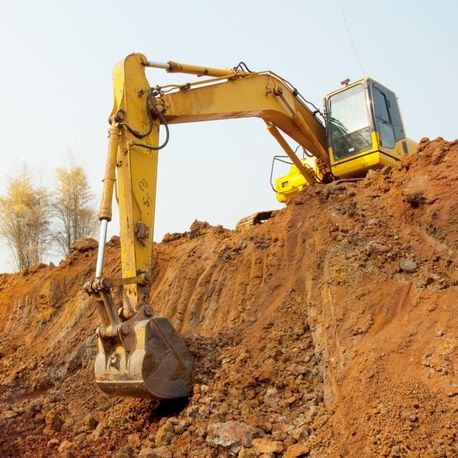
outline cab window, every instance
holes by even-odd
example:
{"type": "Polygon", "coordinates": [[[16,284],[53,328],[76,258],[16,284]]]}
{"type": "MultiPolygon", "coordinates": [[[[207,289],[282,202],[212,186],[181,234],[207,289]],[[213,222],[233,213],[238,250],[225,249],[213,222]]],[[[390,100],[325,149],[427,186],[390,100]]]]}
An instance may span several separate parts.
{"type": "Polygon", "coordinates": [[[360,84],[344,90],[331,96],[328,101],[327,107],[328,115],[328,129],[329,143],[333,150],[334,160],[340,160],[367,150],[371,149],[371,125],[369,113],[367,109],[366,88],[360,84]]]}
{"type": "Polygon", "coordinates": [[[390,91],[386,91],[385,95],[388,107],[389,114],[392,124],[394,132],[395,140],[396,142],[400,140],[405,138],[405,134],[398,105],[395,94],[390,91]]]}
{"type": "Polygon", "coordinates": [[[392,122],[390,118],[388,105],[386,97],[377,87],[373,86],[372,88],[374,112],[375,118],[376,129],[379,135],[381,146],[392,149],[395,145],[395,137],[392,122]]]}

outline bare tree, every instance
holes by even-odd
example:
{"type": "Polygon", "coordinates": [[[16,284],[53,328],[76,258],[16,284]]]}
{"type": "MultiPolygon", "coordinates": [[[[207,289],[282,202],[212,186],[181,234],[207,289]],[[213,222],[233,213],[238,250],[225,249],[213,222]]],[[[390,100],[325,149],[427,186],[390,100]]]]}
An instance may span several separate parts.
{"type": "Polygon", "coordinates": [[[41,261],[44,254],[49,246],[49,230],[50,216],[49,197],[47,192],[43,187],[35,186],[26,166],[21,171],[8,180],[6,195],[0,198],[0,236],[6,240],[13,254],[18,270],[23,270],[41,261]]]}
{"type": "Polygon", "coordinates": [[[52,203],[55,216],[57,220],[57,228],[54,232],[54,238],[62,252],[66,255],[70,250],[71,244],[76,240],[90,236],[94,230],[96,222],[96,213],[92,205],[93,201],[93,196],[90,189],[84,169],[78,165],[71,159],[68,167],[62,167],[57,169],[57,183],[56,196],[52,203]]]}

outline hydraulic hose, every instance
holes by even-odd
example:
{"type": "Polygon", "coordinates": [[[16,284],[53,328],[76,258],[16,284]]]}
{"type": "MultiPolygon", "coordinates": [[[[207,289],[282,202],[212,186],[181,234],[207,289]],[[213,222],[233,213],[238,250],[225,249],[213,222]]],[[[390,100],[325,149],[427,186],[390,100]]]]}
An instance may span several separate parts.
{"type": "Polygon", "coordinates": [[[142,133],[132,128],[126,123],[121,124],[126,127],[128,131],[134,135],[137,139],[142,139],[150,135],[154,126],[154,122],[151,111],[154,111],[155,115],[159,118],[161,124],[165,127],[166,133],[166,137],[162,145],[157,146],[153,146],[142,143],[134,142],[133,145],[145,148],[151,150],[160,150],[164,148],[168,143],[170,138],[170,133],[167,121],[163,114],[156,107],[152,101],[152,94],[153,93],[149,92],[146,103],[146,109],[148,116],[149,126],[146,132],[142,133]]]}

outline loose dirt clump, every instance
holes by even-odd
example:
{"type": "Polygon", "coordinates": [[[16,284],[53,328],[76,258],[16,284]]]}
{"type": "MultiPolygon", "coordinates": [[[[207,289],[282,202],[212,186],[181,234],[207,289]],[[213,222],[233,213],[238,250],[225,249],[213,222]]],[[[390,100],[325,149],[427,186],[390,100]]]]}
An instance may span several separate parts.
{"type": "MultiPolygon", "coordinates": [[[[155,247],[150,302],[156,313],[169,317],[185,339],[195,360],[193,392],[189,399],[162,403],[155,400],[110,398],[98,390],[93,381],[93,365],[96,348],[95,330],[99,321],[94,307],[81,288],[93,274],[97,245],[92,241],[80,242],[59,266],[38,265],[20,274],[0,274],[0,448],[2,456],[149,457],[454,457],[458,456],[458,323],[456,319],[457,289],[458,201],[456,195],[458,142],[423,139],[415,156],[405,159],[402,170],[383,169],[369,173],[362,181],[318,185],[305,190],[267,222],[245,230],[233,231],[196,221],[185,234],[169,234],[155,247]]],[[[106,275],[119,276],[119,238],[113,238],[108,244],[106,275]]]]}

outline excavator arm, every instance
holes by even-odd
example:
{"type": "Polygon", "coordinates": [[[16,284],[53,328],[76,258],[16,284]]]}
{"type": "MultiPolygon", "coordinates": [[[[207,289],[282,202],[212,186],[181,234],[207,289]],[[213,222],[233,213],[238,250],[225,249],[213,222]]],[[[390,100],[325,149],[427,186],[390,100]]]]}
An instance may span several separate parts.
{"type": "Polygon", "coordinates": [[[202,121],[252,117],[262,118],[266,123],[271,133],[278,139],[280,134],[279,129],[286,134],[319,159],[323,172],[330,172],[330,166],[326,143],[326,137],[325,128],[311,111],[280,78],[270,73],[234,73],[226,79],[212,79],[199,82],[199,86],[186,85],[176,87],[177,91],[170,94],[159,94],[156,101],[169,124],[202,121]]]}
{"type": "Polygon", "coordinates": [[[102,322],[98,330],[98,353],[95,366],[96,383],[108,394],[173,398],[187,396],[190,392],[192,368],[192,359],[183,341],[168,319],[157,316],[149,303],[149,294],[156,193],[158,151],[168,142],[169,124],[248,117],[260,117],[310,185],[331,173],[327,150],[325,128],[298,93],[289,83],[271,72],[254,73],[235,69],[217,69],[170,62],[166,64],[150,62],[141,54],[131,54],[113,69],[114,102],[109,121],[110,129],[102,198],[99,214],[101,227],[95,279],[85,284],[85,289],[95,300],[102,322]],[[108,278],[102,275],[108,222],[112,219],[112,202],[115,189],[119,205],[122,278],[108,278]],[[206,77],[189,84],[151,87],[145,75],[146,67],[162,68],[170,72],[188,73],[206,77]],[[320,177],[305,167],[289,146],[283,134],[288,135],[317,158],[320,177]],[[167,136],[160,145],[159,130],[161,125],[165,125],[167,136]],[[113,292],[116,288],[122,291],[120,303],[116,303],[113,292]]]}
{"type": "Polygon", "coordinates": [[[318,159],[319,169],[322,175],[330,175],[330,165],[326,142],[326,129],[316,116],[317,110],[313,112],[308,108],[307,103],[288,82],[271,72],[244,72],[233,70],[211,69],[172,62],[165,64],[157,64],[146,62],[146,66],[156,67],[160,65],[170,72],[183,71],[200,75],[209,75],[214,77],[191,83],[160,87],[155,88],[155,98],[158,109],[162,111],[168,124],[252,117],[258,117],[264,120],[270,133],[275,137],[286,153],[311,185],[317,181],[317,177],[312,175],[297,157],[287,143],[280,131],[286,134],[311,153],[318,159]]]}

